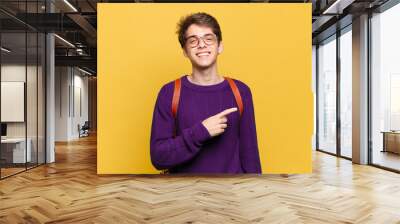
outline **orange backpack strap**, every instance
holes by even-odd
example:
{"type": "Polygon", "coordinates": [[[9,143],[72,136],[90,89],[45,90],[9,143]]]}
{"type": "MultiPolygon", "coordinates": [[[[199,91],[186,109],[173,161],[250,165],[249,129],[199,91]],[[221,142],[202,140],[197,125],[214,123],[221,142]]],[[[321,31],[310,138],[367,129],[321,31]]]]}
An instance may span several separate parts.
{"type": "MultiPolygon", "coordinates": [[[[172,102],[172,113],[174,118],[176,118],[179,102],[181,90],[181,80],[180,78],[175,80],[174,90],[172,102]]],[[[237,103],[240,115],[241,116],[243,112],[243,104],[241,95],[239,90],[236,84],[232,79],[228,77],[223,77],[227,80],[234,95],[236,102],[237,103]]]]}
{"type": "Polygon", "coordinates": [[[175,82],[173,95],[172,104],[172,113],[174,118],[176,118],[176,116],[178,108],[180,96],[181,88],[181,79],[179,78],[180,79],[176,79],[175,82]]]}
{"type": "Polygon", "coordinates": [[[240,94],[239,90],[236,84],[232,79],[228,77],[224,77],[228,82],[231,88],[235,98],[237,104],[239,108],[240,116],[242,116],[243,110],[243,105],[242,98],[240,94]]]}
{"type": "MultiPolygon", "coordinates": [[[[175,138],[177,131],[177,119],[176,119],[179,102],[180,98],[181,88],[181,79],[179,78],[175,80],[174,85],[174,89],[172,101],[172,114],[175,120],[174,133],[173,132],[175,138]]],[[[165,169],[161,171],[161,174],[168,174],[170,171],[167,169],[165,169]]]]}

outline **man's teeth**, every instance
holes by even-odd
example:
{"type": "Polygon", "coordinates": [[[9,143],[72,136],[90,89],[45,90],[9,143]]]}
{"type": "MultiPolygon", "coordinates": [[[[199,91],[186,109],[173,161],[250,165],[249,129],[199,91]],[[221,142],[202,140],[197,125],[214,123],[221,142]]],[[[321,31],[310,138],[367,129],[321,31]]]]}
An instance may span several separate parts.
{"type": "Polygon", "coordinates": [[[203,53],[200,53],[196,55],[198,56],[205,56],[211,54],[207,52],[203,53]]]}

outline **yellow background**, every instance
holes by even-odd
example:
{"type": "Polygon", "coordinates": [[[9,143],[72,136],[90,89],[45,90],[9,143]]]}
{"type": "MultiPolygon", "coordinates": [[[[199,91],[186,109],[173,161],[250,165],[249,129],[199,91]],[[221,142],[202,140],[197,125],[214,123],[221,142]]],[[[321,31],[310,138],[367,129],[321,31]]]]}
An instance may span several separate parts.
{"type": "Polygon", "coordinates": [[[263,173],[309,173],[312,169],[312,155],[313,107],[311,63],[311,4],[267,4],[263,3],[183,4],[179,3],[163,4],[152,3],[126,4],[111,4],[103,3],[98,5],[98,174],[144,174],[159,173],[151,164],[149,146],[153,110],[159,89],[166,83],[191,72],[190,62],[184,57],[175,33],[178,20],[189,13],[202,11],[213,15],[220,23],[225,51],[218,58],[219,73],[241,80],[251,87],[254,102],[259,149],[263,173]]]}

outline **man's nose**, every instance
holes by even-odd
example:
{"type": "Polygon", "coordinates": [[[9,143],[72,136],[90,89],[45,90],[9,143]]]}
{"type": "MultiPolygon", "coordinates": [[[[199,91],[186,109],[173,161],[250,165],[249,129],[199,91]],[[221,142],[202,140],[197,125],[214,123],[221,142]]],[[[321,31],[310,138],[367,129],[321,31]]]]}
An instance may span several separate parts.
{"type": "Polygon", "coordinates": [[[203,39],[200,38],[199,43],[199,47],[201,47],[202,48],[206,46],[206,45],[203,39]]]}

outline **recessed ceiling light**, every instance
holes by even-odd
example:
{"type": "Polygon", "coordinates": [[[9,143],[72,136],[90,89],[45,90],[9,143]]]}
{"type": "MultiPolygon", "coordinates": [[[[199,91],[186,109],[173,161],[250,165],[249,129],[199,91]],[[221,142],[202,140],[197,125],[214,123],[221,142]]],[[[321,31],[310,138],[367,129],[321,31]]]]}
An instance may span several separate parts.
{"type": "Polygon", "coordinates": [[[332,4],[328,7],[328,8],[324,10],[322,14],[342,14],[344,9],[354,2],[356,0],[337,0],[332,4]]]}
{"type": "Polygon", "coordinates": [[[89,72],[78,67],[77,66],[78,70],[79,70],[84,73],[89,75],[92,76],[93,74],[89,72]]]}
{"type": "Polygon", "coordinates": [[[78,10],[69,2],[67,1],[69,0],[64,0],[64,1],[73,11],[78,12],[78,10]]]}
{"type": "Polygon", "coordinates": [[[74,48],[75,48],[75,45],[74,45],[70,42],[60,36],[56,34],[53,35],[68,45],[74,48]]]}
{"type": "Polygon", "coordinates": [[[10,53],[12,51],[4,47],[1,47],[1,51],[3,51],[7,53],[10,53]]]}

